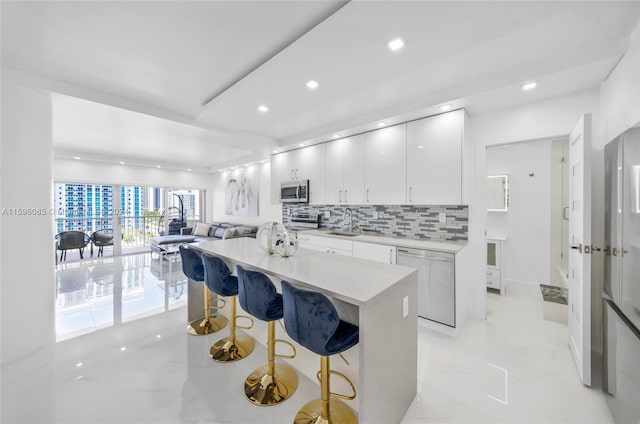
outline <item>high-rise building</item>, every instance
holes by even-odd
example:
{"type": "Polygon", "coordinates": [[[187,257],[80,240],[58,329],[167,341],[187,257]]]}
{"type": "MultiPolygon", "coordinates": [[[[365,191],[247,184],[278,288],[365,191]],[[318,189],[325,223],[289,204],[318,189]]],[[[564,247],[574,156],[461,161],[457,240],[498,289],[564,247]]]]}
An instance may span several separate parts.
{"type": "MultiPolygon", "coordinates": [[[[114,214],[113,203],[113,185],[106,185],[56,183],[54,187],[56,226],[57,231],[77,230],[91,232],[101,229],[113,227],[112,218],[114,214]]],[[[120,190],[121,210],[117,212],[122,216],[141,216],[145,209],[145,191],[144,187],[123,186],[120,190]]]]}

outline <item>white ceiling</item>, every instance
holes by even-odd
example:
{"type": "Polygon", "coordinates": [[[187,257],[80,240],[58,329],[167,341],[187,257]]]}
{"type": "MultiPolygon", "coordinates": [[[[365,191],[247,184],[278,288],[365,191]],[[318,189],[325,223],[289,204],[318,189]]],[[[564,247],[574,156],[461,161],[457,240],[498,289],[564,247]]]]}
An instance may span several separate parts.
{"type": "Polygon", "coordinates": [[[54,148],[57,155],[206,170],[266,157],[271,149],[304,141],[325,141],[335,132],[346,133],[368,129],[380,119],[390,122],[434,113],[444,102],[467,108],[471,114],[599,86],[627,48],[629,34],[640,18],[640,1],[501,2],[369,1],[336,2],[286,1],[225,2],[221,1],[71,2],[2,2],[2,63],[75,88],[57,90],[86,100],[54,95],[54,148]],[[405,49],[389,52],[385,43],[397,36],[405,38],[405,49]],[[518,86],[529,80],[538,80],[539,87],[534,93],[523,93],[518,86]],[[309,79],[317,80],[321,86],[312,92],[304,86],[309,79]],[[262,114],[255,109],[260,104],[269,105],[270,111],[262,114]]]}

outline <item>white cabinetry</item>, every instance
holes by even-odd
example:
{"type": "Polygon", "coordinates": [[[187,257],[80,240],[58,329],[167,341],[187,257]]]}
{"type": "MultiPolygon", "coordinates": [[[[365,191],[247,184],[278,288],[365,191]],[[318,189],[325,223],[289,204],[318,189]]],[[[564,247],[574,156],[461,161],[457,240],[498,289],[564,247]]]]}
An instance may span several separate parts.
{"type": "Polygon", "coordinates": [[[309,189],[310,203],[315,204],[325,204],[325,144],[319,144],[304,148],[278,154],[272,155],[271,166],[271,196],[272,204],[276,204],[280,202],[280,186],[283,181],[309,180],[309,189]]]}
{"type": "Polygon", "coordinates": [[[327,204],[360,204],[364,203],[364,135],[358,135],[326,143],[326,160],[325,173],[326,177],[325,196],[325,200],[327,204]]]}
{"type": "Polygon", "coordinates": [[[407,180],[407,203],[414,204],[449,205],[462,203],[462,147],[464,110],[455,111],[414,121],[407,124],[406,176],[407,180]]]}
{"type": "Polygon", "coordinates": [[[352,241],[342,239],[327,237],[309,235],[305,235],[304,232],[298,232],[298,242],[300,247],[313,250],[322,251],[327,253],[338,254],[348,256],[352,256],[352,241]]]}
{"type": "Polygon", "coordinates": [[[506,287],[505,280],[506,274],[504,244],[504,240],[494,239],[487,239],[487,287],[490,288],[500,290],[500,294],[504,296],[506,287]]]}
{"type": "Polygon", "coordinates": [[[406,123],[366,133],[365,138],[365,204],[406,204],[406,123]]]}
{"type": "Polygon", "coordinates": [[[385,263],[394,264],[396,263],[396,247],[394,246],[370,243],[354,241],[353,244],[353,257],[361,258],[385,263]]]}

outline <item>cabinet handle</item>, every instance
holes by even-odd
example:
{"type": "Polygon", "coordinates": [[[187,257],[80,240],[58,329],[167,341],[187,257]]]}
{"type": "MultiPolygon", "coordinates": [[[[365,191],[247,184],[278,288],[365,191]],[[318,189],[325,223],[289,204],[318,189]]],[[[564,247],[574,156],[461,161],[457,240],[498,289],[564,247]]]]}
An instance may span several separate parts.
{"type": "Polygon", "coordinates": [[[412,200],[412,187],[409,187],[409,201],[411,204],[412,200]]]}
{"type": "Polygon", "coordinates": [[[345,203],[346,203],[348,202],[347,197],[347,190],[344,191],[345,199],[345,203]]]}
{"type": "Polygon", "coordinates": [[[295,172],[295,179],[298,179],[298,175],[297,174],[298,170],[296,167],[295,172]]]}
{"type": "Polygon", "coordinates": [[[366,201],[368,204],[369,200],[369,189],[366,189],[366,201]]]}
{"type": "Polygon", "coordinates": [[[292,169],[291,168],[291,172],[290,177],[292,181],[294,178],[293,174],[294,170],[292,169]]]}
{"type": "Polygon", "coordinates": [[[339,190],[339,203],[343,202],[342,201],[342,190],[339,190]]]}
{"type": "Polygon", "coordinates": [[[393,249],[390,249],[389,252],[389,259],[390,259],[389,263],[392,264],[393,264],[392,257],[393,249]]]}

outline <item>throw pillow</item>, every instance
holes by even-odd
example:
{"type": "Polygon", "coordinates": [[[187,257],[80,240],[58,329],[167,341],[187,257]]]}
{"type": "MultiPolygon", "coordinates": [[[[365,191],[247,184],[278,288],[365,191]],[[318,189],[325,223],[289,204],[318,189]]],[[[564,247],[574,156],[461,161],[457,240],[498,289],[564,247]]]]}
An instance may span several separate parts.
{"type": "Polygon", "coordinates": [[[197,223],[194,229],[193,234],[193,235],[198,236],[207,236],[209,231],[210,226],[209,224],[197,223]]]}
{"type": "Polygon", "coordinates": [[[223,237],[221,238],[226,239],[231,238],[235,236],[236,234],[236,229],[234,228],[227,228],[224,232],[223,237]]]}

